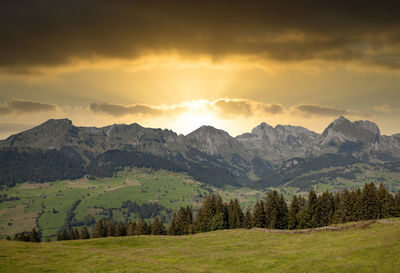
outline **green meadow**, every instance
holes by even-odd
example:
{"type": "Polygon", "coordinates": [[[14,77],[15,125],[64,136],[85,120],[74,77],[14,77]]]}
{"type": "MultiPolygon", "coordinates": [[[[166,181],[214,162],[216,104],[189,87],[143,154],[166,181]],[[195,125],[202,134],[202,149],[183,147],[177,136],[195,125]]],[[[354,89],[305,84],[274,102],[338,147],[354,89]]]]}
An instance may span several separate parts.
{"type": "Polygon", "coordinates": [[[351,228],[346,230],[288,234],[264,232],[256,230],[227,230],[183,236],[137,236],[43,243],[29,243],[9,241],[0,241],[0,272],[7,272],[386,272],[400,272],[400,219],[392,219],[374,223],[365,228],[351,228]]]}
{"type": "MultiPolygon", "coordinates": [[[[87,215],[91,215],[97,220],[112,213],[112,218],[117,221],[127,221],[126,209],[121,208],[122,202],[129,200],[141,204],[154,202],[170,210],[176,211],[182,206],[190,205],[195,211],[205,195],[219,193],[227,201],[234,198],[238,198],[244,208],[251,208],[257,199],[265,196],[265,192],[244,188],[231,188],[219,189],[199,182],[184,174],[169,172],[164,170],[138,169],[123,170],[111,178],[98,178],[91,180],[84,178],[76,180],[65,180],[46,183],[23,183],[6,190],[0,191],[0,193],[6,193],[9,197],[15,196],[21,199],[0,203],[0,235],[12,235],[18,232],[29,231],[35,226],[40,228],[43,240],[49,237],[54,240],[59,229],[64,223],[67,213],[78,199],[82,200],[74,211],[76,221],[82,221],[87,215]]],[[[140,220],[137,215],[130,216],[136,220],[140,220]]]]}

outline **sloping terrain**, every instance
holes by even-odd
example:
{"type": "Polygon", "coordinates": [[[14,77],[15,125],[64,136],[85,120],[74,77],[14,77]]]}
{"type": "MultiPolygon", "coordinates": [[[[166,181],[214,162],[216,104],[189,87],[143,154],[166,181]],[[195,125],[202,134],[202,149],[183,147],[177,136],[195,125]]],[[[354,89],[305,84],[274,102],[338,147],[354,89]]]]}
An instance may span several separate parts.
{"type": "Polygon", "coordinates": [[[7,241],[0,241],[0,272],[171,272],[370,272],[400,272],[400,219],[392,219],[357,228],[351,228],[340,231],[326,231],[301,234],[283,234],[263,232],[256,230],[227,230],[184,236],[144,236],[122,237],[59,242],[53,243],[30,243],[7,241]]]}

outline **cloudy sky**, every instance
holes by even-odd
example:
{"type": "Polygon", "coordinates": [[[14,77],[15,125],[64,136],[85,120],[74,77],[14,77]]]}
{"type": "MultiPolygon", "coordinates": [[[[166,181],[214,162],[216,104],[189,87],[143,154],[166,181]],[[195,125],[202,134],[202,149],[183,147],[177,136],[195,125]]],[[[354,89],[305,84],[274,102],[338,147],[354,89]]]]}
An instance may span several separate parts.
{"type": "Polygon", "coordinates": [[[320,132],[334,119],[341,115],[353,120],[366,119],[377,122],[384,134],[400,133],[400,125],[400,5],[394,1],[219,1],[119,1],[28,0],[24,1],[2,0],[0,6],[0,139],[41,123],[50,118],[69,118],[78,126],[102,126],[114,123],[138,123],[146,127],[167,128],[185,134],[204,124],[227,130],[233,136],[250,130],[261,122],[298,125],[320,132]]]}

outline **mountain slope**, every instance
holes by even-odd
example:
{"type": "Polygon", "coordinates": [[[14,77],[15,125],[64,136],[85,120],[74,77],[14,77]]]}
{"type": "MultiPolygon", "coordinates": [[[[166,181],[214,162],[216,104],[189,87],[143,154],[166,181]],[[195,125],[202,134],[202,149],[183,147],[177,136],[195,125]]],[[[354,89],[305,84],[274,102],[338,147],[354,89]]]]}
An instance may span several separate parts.
{"type": "Polygon", "coordinates": [[[0,142],[0,161],[8,163],[0,166],[0,184],[10,185],[28,180],[41,181],[50,181],[45,174],[47,168],[54,170],[52,177],[58,179],[77,177],[87,174],[100,177],[109,176],[125,167],[140,167],[159,168],[181,172],[186,172],[197,180],[221,187],[225,185],[265,187],[283,183],[294,174],[300,175],[316,168],[314,163],[323,161],[336,166],[346,166],[359,162],[379,164],[400,160],[400,134],[384,137],[375,123],[368,121],[351,121],[341,116],[330,124],[321,135],[302,127],[285,125],[271,126],[263,122],[251,131],[233,138],[227,132],[208,126],[203,126],[187,135],[179,135],[170,130],[145,128],[135,123],[129,125],[117,124],[99,128],[74,126],[69,119],[50,120],[36,127],[12,136],[0,142]],[[291,170],[286,166],[292,166],[293,159],[302,159],[301,169],[291,170]],[[29,164],[29,158],[36,158],[36,165],[29,164]],[[71,176],[69,170],[77,169],[76,176],[71,176]],[[55,159],[51,162],[40,159],[46,157],[55,159]],[[71,159],[60,160],[66,156],[71,159]],[[10,168],[17,171],[9,173],[10,168]]]}

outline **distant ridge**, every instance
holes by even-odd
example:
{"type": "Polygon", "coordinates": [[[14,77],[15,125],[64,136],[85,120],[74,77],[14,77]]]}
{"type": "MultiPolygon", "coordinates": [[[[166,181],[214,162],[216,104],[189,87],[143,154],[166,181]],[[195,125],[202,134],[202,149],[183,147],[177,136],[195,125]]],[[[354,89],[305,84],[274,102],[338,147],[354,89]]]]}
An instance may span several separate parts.
{"type": "MultiPolygon", "coordinates": [[[[166,129],[145,128],[136,123],[127,124],[115,124],[99,128],[95,127],[77,127],[68,119],[52,119],[31,129],[11,136],[0,142],[0,148],[4,157],[9,149],[13,154],[13,160],[1,157],[4,173],[15,165],[20,169],[22,165],[26,167],[31,163],[24,161],[24,155],[20,152],[41,153],[39,157],[48,156],[49,151],[53,150],[61,155],[51,154],[60,158],[69,157],[73,161],[69,164],[83,173],[109,175],[125,166],[143,166],[169,169],[188,173],[198,180],[219,186],[229,184],[234,185],[253,186],[258,184],[253,181],[263,181],[268,184],[279,180],[274,173],[287,171],[285,166],[292,164],[294,158],[302,159],[306,170],[315,158],[322,157],[332,164],[350,164],[350,162],[382,163],[400,160],[400,134],[389,136],[381,135],[378,125],[370,121],[351,121],[342,116],[329,124],[321,135],[300,126],[280,125],[273,127],[264,122],[254,128],[251,132],[234,137],[222,130],[209,126],[203,126],[185,136],[166,129]],[[101,166],[114,166],[100,170],[101,166]]],[[[17,182],[22,179],[11,178],[9,172],[7,177],[0,177],[0,181],[13,179],[17,182]]],[[[25,174],[29,178],[33,175],[25,174]]],[[[65,177],[61,174],[57,178],[65,177]]],[[[66,166],[58,168],[63,170],[66,166]]]]}

